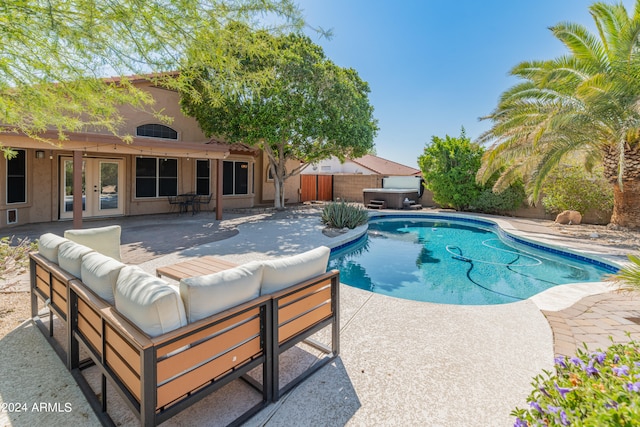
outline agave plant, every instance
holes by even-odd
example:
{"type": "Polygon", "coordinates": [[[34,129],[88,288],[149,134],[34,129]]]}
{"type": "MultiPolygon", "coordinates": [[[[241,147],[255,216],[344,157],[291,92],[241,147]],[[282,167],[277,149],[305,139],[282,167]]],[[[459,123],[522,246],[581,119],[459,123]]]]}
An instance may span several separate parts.
{"type": "Polygon", "coordinates": [[[362,206],[341,202],[332,202],[326,205],[323,209],[321,217],[322,223],[333,228],[347,228],[352,229],[368,222],[368,213],[362,206]]]}

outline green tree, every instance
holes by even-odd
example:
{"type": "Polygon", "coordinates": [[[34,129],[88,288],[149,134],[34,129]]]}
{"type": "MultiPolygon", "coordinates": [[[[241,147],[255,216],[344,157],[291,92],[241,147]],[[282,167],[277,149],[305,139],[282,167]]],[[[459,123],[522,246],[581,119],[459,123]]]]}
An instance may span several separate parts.
{"type": "Polygon", "coordinates": [[[226,33],[231,39],[211,53],[236,58],[243,66],[233,72],[241,76],[244,83],[230,85],[224,69],[213,67],[198,67],[197,63],[188,70],[193,79],[190,85],[197,90],[182,93],[182,108],[185,113],[196,118],[205,134],[219,136],[229,142],[241,142],[261,148],[266,154],[274,181],[276,198],[274,202],[275,208],[284,208],[284,184],[286,179],[299,173],[300,166],[287,171],[287,161],[293,159],[308,163],[331,157],[360,157],[372,149],[374,137],[378,129],[368,97],[369,87],[354,70],[339,67],[325,57],[324,52],[307,37],[298,34],[274,35],[265,31],[254,31],[245,25],[233,24],[226,33]]]}
{"type": "Polygon", "coordinates": [[[433,136],[430,144],[425,147],[423,153],[418,159],[418,163],[422,171],[426,188],[433,192],[433,198],[435,202],[444,207],[451,207],[457,210],[466,210],[475,203],[482,190],[482,186],[476,183],[475,176],[481,164],[481,160],[484,150],[480,145],[471,142],[462,128],[461,134],[457,139],[447,135],[443,138],[433,136]]]}
{"type": "Polygon", "coordinates": [[[595,168],[592,173],[587,172],[583,167],[574,165],[561,165],[548,175],[542,189],[544,194],[542,202],[547,212],[556,213],[566,210],[576,210],[584,216],[588,210],[609,211],[613,206],[613,197],[612,188],[608,185],[602,174],[602,168],[595,168]]]}
{"type": "MultiPolygon", "coordinates": [[[[102,77],[155,73],[155,82],[175,89],[190,90],[188,76],[165,73],[183,67],[187,50],[191,63],[197,61],[204,66],[226,67],[229,75],[237,63],[220,55],[209,55],[212,46],[219,46],[226,38],[222,36],[225,24],[232,21],[251,22],[265,14],[279,18],[277,29],[299,29],[302,24],[300,12],[291,0],[52,0],[45,2],[33,0],[0,1],[0,37],[2,41],[2,58],[0,62],[0,133],[22,133],[47,143],[58,144],[66,140],[66,133],[102,128],[129,141],[131,137],[118,132],[123,120],[117,109],[121,104],[128,104],[153,111],[151,96],[135,87],[128,78],[120,78],[110,83],[102,77]],[[58,141],[47,141],[39,135],[50,128],[58,131],[58,141]]],[[[12,151],[0,141],[0,149],[8,156],[12,151]]],[[[170,121],[162,112],[155,112],[161,120],[170,121]]]]}
{"type": "Polygon", "coordinates": [[[485,154],[478,178],[485,183],[496,171],[503,170],[495,188],[503,188],[515,179],[524,176],[535,201],[539,198],[545,179],[555,167],[578,155],[584,159],[584,167],[589,171],[594,165],[603,164],[604,174],[614,191],[613,224],[628,227],[640,227],[640,39],[640,2],[637,2],[632,17],[622,4],[594,3],[589,9],[598,31],[594,35],[583,26],[570,23],[561,23],[551,28],[552,33],[565,45],[569,53],[553,60],[524,62],[516,66],[510,73],[523,80],[502,94],[497,107],[487,118],[493,121],[491,129],[479,138],[480,142],[493,142],[492,148],[485,154]]]}

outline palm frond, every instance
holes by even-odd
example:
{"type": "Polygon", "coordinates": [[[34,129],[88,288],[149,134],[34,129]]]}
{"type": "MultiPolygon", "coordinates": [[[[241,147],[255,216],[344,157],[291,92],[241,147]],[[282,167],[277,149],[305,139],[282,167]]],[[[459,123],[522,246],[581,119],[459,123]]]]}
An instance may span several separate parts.
{"type": "Polygon", "coordinates": [[[609,60],[602,42],[585,27],[581,25],[572,23],[561,23],[551,28],[552,33],[566,46],[574,57],[589,64],[591,66],[603,70],[609,70],[609,60]]]}
{"type": "Polygon", "coordinates": [[[616,274],[607,277],[607,280],[620,284],[622,289],[627,290],[640,290],[640,257],[630,254],[628,256],[630,264],[625,266],[616,274]]]}

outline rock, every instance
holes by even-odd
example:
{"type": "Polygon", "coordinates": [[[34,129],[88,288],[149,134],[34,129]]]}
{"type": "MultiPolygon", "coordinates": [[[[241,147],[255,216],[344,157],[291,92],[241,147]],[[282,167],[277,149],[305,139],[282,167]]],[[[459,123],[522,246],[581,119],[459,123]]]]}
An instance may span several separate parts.
{"type": "Polygon", "coordinates": [[[555,222],[559,224],[567,224],[572,225],[570,224],[580,225],[582,218],[581,214],[577,211],[570,210],[566,210],[557,215],[555,222]]]}

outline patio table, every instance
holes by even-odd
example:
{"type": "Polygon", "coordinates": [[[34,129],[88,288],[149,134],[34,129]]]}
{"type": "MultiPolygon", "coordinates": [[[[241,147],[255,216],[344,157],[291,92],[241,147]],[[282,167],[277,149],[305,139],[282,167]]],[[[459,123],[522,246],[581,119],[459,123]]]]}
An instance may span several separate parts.
{"type": "Polygon", "coordinates": [[[179,281],[184,278],[211,274],[238,266],[236,264],[214,256],[203,256],[186,261],[162,267],[156,268],[156,273],[158,277],[164,276],[179,281]]]}
{"type": "Polygon", "coordinates": [[[184,212],[187,213],[189,209],[189,206],[191,206],[192,214],[195,215],[196,211],[196,200],[200,197],[194,193],[184,193],[177,196],[179,201],[180,209],[180,213],[184,212]]]}

